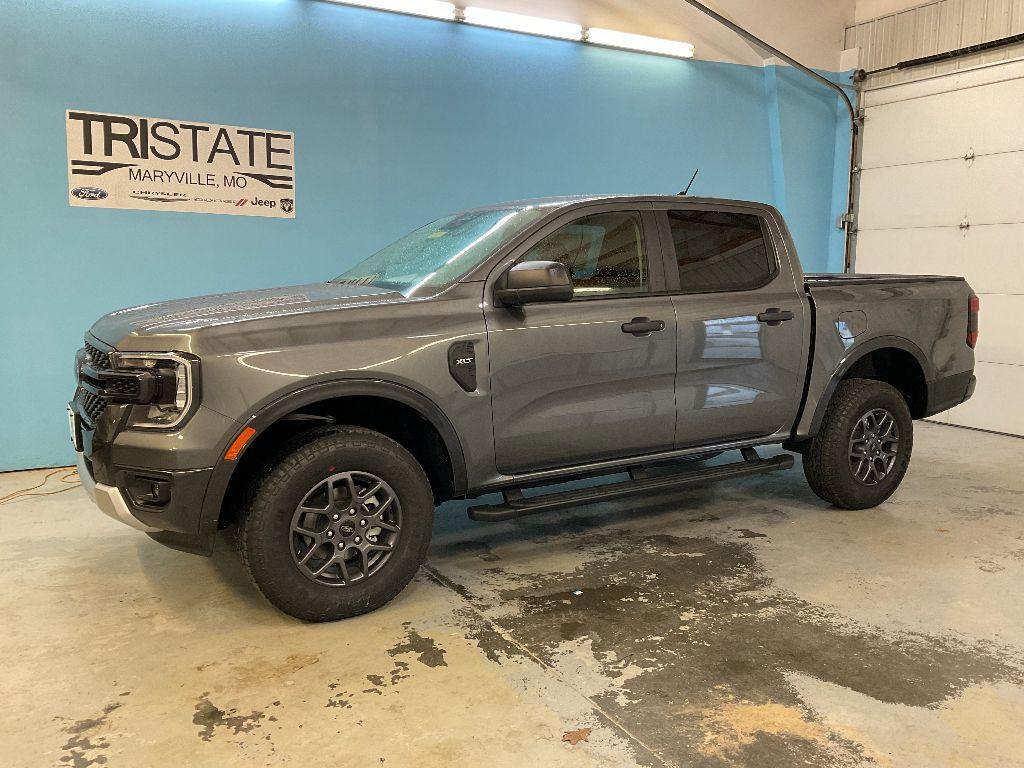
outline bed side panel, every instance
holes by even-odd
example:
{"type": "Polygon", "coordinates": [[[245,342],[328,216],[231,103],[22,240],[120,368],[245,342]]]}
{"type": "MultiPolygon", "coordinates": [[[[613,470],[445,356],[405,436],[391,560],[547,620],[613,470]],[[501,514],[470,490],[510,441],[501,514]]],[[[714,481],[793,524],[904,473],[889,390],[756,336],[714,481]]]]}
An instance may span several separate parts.
{"type": "Polygon", "coordinates": [[[888,281],[876,279],[868,281],[808,281],[808,287],[815,310],[815,340],[806,405],[794,432],[797,440],[812,436],[817,416],[845,371],[861,357],[877,348],[896,346],[914,354],[920,361],[930,390],[934,381],[973,370],[974,353],[966,344],[968,299],[971,287],[963,280],[888,281]]]}

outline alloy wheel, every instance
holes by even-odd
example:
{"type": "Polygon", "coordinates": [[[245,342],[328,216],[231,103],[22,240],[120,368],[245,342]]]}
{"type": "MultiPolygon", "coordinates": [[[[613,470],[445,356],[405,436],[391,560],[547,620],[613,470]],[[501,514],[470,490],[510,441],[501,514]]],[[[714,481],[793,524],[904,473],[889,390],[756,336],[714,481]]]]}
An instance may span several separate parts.
{"type": "Polygon", "coordinates": [[[894,416],[888,410],[876,408],[863,415],[854,427],[849,444],[849,458],[851,470],[854,476],[861,484],[871,486],[876,485],[887,477],[892,471],[899,453],[899,430],[894,416]]]}
{"type": "Polygon", "coordinates": [[[323,585],[341,587],[363,582],[379,571],[391,557],[401,532],[401,507],[395,491],[383,480],[372,473],[352,471],[337,473],[319,482],[307,492],[293,514],[290,530],[290,544],[294,562],[305,576],[323,585]]]}

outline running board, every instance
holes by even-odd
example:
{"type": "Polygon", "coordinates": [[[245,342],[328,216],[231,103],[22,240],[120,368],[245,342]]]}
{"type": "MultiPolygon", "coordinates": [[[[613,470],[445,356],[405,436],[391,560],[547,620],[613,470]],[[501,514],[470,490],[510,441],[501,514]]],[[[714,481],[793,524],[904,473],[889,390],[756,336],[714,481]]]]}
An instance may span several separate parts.
{"type": "Polygon", "coordinates": [[[635,494],[661,492],[698,484],[788,469],[794,467],[794,457],[788,453],[769,458],[759,458],[753,449],[744,449],[745,460],[729,464],[688,470],[668,475],[649,477],[641,466],[630,471],[631,480],[587,488],[524,498],[520,489],[515,488],[504,491],[504,504],[469,507],[467,513],[472,520],[483,522],[499,522],[521,517],[580,505],[629,497],[635,494]]]}

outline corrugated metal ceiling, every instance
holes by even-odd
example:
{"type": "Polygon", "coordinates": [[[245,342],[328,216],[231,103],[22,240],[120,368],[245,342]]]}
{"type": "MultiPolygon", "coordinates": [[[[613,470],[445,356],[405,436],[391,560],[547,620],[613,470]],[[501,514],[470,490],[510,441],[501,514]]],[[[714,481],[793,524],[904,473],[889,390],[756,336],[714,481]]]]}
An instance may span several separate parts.
{"type": "MultiPolygon", "coordinates": [[[[939,0],[912,9],[846,27],[845,48],[861,48],[860,67],[868,71],[894,65],[899,62],[1024,33],[1024,0],[939,0]]],[[[873,86],[904,82],[926,76],[947,73],[970,67],[1024,56],[1024,42],[985,52],[967,55],[954,60],[914,67],[907,70],[876,75],[870,78],[868,85],[873,86]]]]}

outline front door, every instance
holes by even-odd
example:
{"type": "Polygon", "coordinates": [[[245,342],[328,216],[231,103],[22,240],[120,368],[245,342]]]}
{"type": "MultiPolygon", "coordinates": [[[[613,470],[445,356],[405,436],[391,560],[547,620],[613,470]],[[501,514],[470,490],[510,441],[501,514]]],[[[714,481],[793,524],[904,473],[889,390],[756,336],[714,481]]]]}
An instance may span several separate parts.
{"type": "Polygon", "coordinates": [[[799,408],[807,361],[805,335],[809,322],[803,297],[786,263],[781,262],[767,221],[755,212],[718,207],[697,207],[659,212],[664,240],[669,242],[669,282],[678,325],[678,355],[676,448],[685,448],[773,435],[793,425],[799,408]]]}
{"type": "Polygon", "coordinates": [[[571,302],[540,303],[518,308],[495,307],[489,300],[486,310],[494,434],[497,469],[505,475],[672,449],[675,425],[676,324],[671,297],[649,295],[663,286],[658,236],[651,210],[605,210],[566,215],[524,245],[520,261],[546,260],[564,262],[573,278],[576,295],[571,302]]]}

